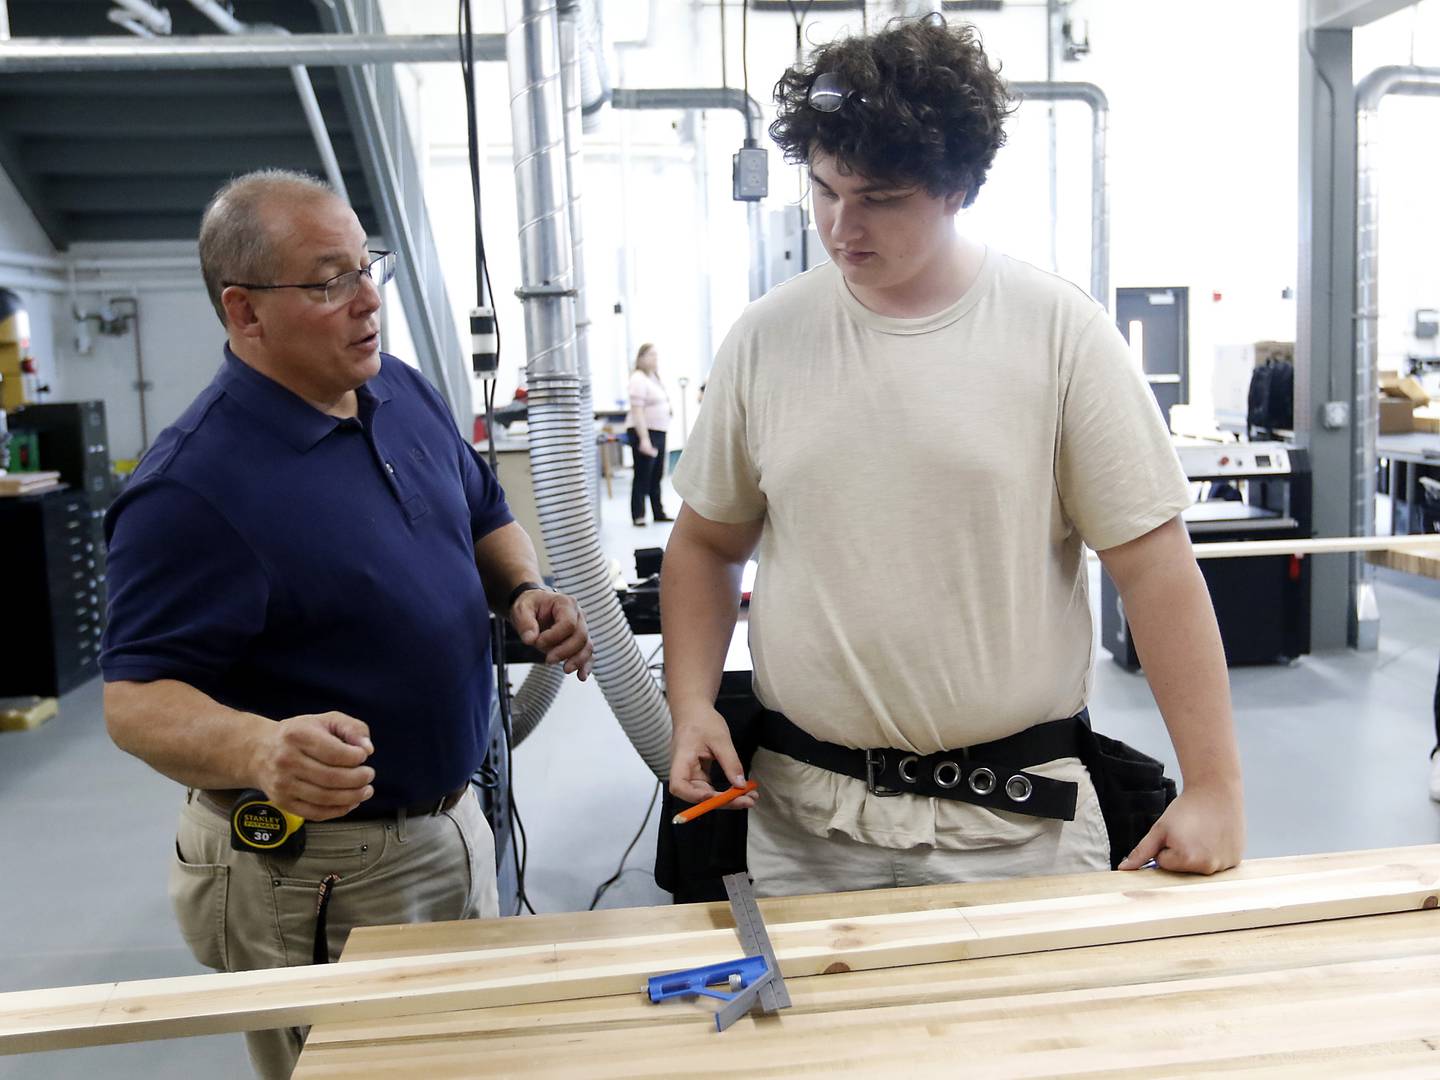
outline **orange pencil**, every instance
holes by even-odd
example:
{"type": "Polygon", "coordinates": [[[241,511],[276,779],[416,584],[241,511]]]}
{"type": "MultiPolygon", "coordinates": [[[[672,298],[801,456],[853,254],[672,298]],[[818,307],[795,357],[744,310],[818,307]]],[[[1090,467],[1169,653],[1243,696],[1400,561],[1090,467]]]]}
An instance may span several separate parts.
{"type": "Polygon", "coordinates": [[[742,796],[758,789],[758,783],[751,779],[742,787],[733,787],[702,802],[672,817],[672,824],[681,824],[689,822],[710,811],[725,805],[742,796]]]}

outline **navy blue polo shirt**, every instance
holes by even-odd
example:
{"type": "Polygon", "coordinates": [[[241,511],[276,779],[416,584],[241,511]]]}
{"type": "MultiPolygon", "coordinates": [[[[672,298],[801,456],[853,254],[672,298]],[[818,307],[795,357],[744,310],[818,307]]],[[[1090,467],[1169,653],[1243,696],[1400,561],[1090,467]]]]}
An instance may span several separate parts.
{"type": "Polygon", "coordinates": [[[228,706],[276,719],[335,710],[365,721],[372,734],[375,808],[413,804],[458,788],[483,761],[492,686],[487,606],[472,547],[477,539],[513,520],[494,475],[459,433],[439,394],[415,370],[383,353],[381,372],[358,390],[358,418],[331,417],[236,358],[228,347],[219,374],[174,425],[162,432],[105,518],[110,599],[101,665],[106,681],[180,679],[228,706]]]}

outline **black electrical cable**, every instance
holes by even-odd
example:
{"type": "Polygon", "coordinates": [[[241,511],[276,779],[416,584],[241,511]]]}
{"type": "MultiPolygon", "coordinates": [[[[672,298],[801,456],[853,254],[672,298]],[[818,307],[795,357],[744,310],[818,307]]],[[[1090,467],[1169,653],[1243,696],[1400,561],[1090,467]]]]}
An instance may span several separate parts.
{"type": "MultiPolygon", "coordinates": [[[[476,296],[476,307],[484,307],[493,295],[485,250],[481,209],[480,171],[476,114],[475,68],[473,22],[470,0],[459,0],[457,30],[463,86],[466,100],[468,156],[474,213],[476,296]]],[[[506,632],[505,616],[495,618],[491,645],[496,673],[496,690],[506,754],[506,809],[511,821],[511,852],[515,862],[517,893],[517,915],[522,909],[535,913],[526,891],[525,880],[529,851],[528,839],[514,799],[513,728],[507,670],[504,657],[506,632]]],[[[494,435],[494,410],[495,381],[493,376],[485,381],[483,393],[487,435],[489,439],[488,459],[492,473],[498,472],[494,435]]],[[[497,317],[494,322],[496,371],[500,355],[500,331],[497,317]]]]}
{"type": "Polygon", "coordinates": [[[645,815],[638,830],[626,848],[614,874],[596,889],[588,910],[594,910],[604,895],[625,873],[624,864],[643,834],[654,811],[662,786],[661,782],[657,780],[645,815]]]}
{"type": "Polygon", "coordinates": [[[803,28],[805,20],[808,16],[814,0],[806,0],[803,11],[797,12],[794,0],[786,0],[787,7],[795,23],[796,63],[800,63],[803,50],[803,28]]]}

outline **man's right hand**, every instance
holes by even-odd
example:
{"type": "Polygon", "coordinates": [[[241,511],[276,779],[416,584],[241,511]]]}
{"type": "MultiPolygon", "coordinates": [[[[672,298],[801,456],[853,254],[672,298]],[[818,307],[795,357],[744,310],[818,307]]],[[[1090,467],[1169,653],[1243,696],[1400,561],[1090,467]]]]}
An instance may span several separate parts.
{"type": "MultiPolygon", "coordinates": [[[[677,797],[692,803],[698,803],[719,793],[709,781],[709,767],[716,762],[735,787],[747,782],[724,719],[713,707],[702,706],[691,710],[677,709],[672,705],[674,728],[672,740],[672,757],[669,775],[669,791],[677,797]]],[[[729,803],[724,809],[742,810],[754,807],[759,792],[752,792],[729,803]]]]}
{"type": "Polygon", "coordinates": [[[296,716],[273,724],[255,751],[254,775],[258,786],[276,806],[309,820],[323,821],[341,817],[373,795],[374,769],[364,764],[374,750],[366,723],[338,711],[320,714],[296,716]]]}

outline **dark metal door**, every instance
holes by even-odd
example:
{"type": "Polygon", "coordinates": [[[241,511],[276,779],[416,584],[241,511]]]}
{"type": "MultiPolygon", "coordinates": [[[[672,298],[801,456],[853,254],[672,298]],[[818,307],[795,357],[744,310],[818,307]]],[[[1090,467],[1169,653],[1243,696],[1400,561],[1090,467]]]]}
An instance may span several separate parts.
{"type": "Polygon", "coordinates": [[[1121,333],[1137,352],[1145,375],[1168,422],[1170,406],[1188,402],[1188,287],[1136,287],[1116,289],[1116,320],[1121,333]]]}

